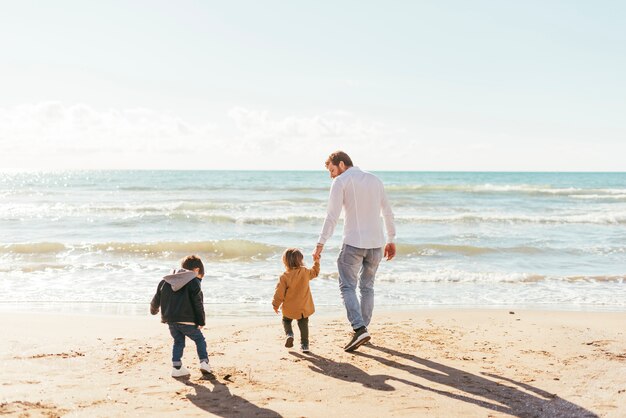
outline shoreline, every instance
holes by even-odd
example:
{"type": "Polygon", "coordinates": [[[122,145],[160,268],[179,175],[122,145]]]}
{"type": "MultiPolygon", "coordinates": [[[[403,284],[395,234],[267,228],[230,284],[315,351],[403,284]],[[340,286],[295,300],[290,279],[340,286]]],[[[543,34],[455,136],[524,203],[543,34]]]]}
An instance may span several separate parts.
{"type": "Polygon", "coordinates": [[[341,349],[351,334],[344,314],[324,313],[311,316],[311,354],[285,349],[279,316],[257,318],[208,316],[204,333],[216,379],[204,380],[199,372],[193,343],[188,341],[183,360],[192,373],[188,379],[170,378],[171,339],[166,326],[153,316],[42,314],[19,312],[0,312],[0,318],[7,337],[0,342],[3,370],[0,380],[0,414],[17,415],[24,414],[59,416],[129,416],[134,414],[204,416],[208,413],[218,416],[240,415],[325,417],[330,416],[449,416],[453,417],[522,416],[622,416],[626,408],[626,312],[576,312],[505,309],[460,310],[456,309],[377,310],[370,328],[372,343],[348,354],[341,349]]]}
{"type": "MultiPolygon", "coordinates": [[[[149,316],[149,301],[145,303],[97,302],[58,302],[54,301],[44,302],[6,302],[0,302],[0,314],[20,313],[27,312],[34,313],[80,315],[126,316],[135,317],[149,316]]],[[[494,305],[486,306],[456,304],[436,305],[376,305],[375,313],[441,311],[486,311],[513,310],[547,312],[578,312],[601,313],[626,313],[626,307],[616,306],[600,306],[596,304],[583,305],[579,304],[547,304],[494,305]]],[[[207,319],[211,317],[220,318],[242,318],[251,316],[262,317],[275,317],[270,304],[265,305],[240,303],[216,304],[204,303],[207,319]]],[[[345,315],[345,308],[341,305],[322,305],[316,303],[316,315],[345,315]]]]}

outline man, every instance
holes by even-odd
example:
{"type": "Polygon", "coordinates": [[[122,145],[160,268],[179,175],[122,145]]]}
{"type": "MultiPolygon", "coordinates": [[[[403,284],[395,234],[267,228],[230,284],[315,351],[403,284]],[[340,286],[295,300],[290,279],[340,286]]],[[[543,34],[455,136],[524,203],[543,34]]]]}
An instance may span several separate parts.
{"type": "Polygon", "coordinates": [[[348,319],[355,333],[343,350],[351,352],[371,339],[367,329],[372,316],[374,301],[374,281],[376,272],[383,255],[383,245],[385,259],[390,260],[395,256],[396,250],[394,242],[395,236],[394,216],[388,203],[382,182],[377,177],[354,166],[349,156],[344,151],[336,151],[329,156],[325,164],[333,181],[331,188],[326,218],[313,257],[321,255],[324,245],[333,233],[342,209],[345,213],[343,237],[343,245],[337,261],[339,276],[339,284],[348,319]],[[382,214],[387,233],[387,240],[385,240],[381,218],[382,214]],[[357,283],[360,290],[360,303],[356,293],[357,283]]]}

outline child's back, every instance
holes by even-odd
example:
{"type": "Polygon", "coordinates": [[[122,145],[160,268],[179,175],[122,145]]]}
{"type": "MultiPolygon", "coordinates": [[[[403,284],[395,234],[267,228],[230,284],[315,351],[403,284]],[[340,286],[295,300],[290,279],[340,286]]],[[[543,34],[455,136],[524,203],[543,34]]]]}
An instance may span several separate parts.
{"type": "Polygon", "coordinates": [[[151,312],[154,316],[161,309],[161,321],[164,323],[188,323],[203,326],[205,325],[205,315],[203,303],[203,295],[201,291],[201,285],[196,272],[183,269],[173,270],[172,274],[164,276],[151,303],[151,312]]]}
{"type": "Polygon", "coordinates": [[[182,365],[182,358],[185,345],[185,338],[188,337],[195,342],[201,371],[205,375],[212,376],[206,349],[206,342],[201,330],[205,324],[205,314],[200,281],[204,275],[204,267],[201,260],[197,257],[192,255],[185,258],[182,262],[182,269],[173,270],[172,274],[164,276],[158,285],[156,293],[151,302],[150,311],[154,316],[161,310],[161,321],[168,324],[169,330],[173,339],[172,362],[173,367],[172,372],[172,377],[180,377],[188,375],[189,371],[182,365]]]}
{"type": "Polygon", "coordinates": [[[280,277],[274,297],[273,306],[278,307],[282,304],[282,309],[283,315],[289,318],[298,319],[302,317],[310,317],[315,311],[314,304],[309,284],[310,280],[318,276],[320,268],[319,262],[315,261],[313,268],[309,269],[303,266],[285,271],[280,277]]]}
{"type": "Polygon", "coordinates": [[[309,342],[308,319],[315,311],[313,300],[310,289],[309,281],[318,276],[320,269],[319,258],[315,258],[312,270],[304,267],[302,252],[296,248],[290,248],[285,251],[283,255],[283,264],[285,265],[286,271],[280,276],[272,302],[275,313],[277,313],[282,304],[283,321],[283,325],[287,338],[285,346],[289,348],[293,347],[293,330],[291,324],[292,320],[297,319],[301,334],[301,348],[303,352],[309,352],[309,342]]]}

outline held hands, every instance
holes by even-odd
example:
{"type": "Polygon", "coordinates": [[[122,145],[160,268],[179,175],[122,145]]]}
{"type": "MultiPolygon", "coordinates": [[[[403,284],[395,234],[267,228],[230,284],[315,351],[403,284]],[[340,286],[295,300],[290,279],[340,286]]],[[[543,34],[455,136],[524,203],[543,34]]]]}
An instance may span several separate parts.
{"type": "Polygon", "coordinates": [[[384,249],[384,256],[387,260],[388,261],[394,258],[396,254],[396,247],[394,243],[387,243],[384,249]]]}
{"type": "Polygon", "coordinates": [[[321,257],[321,255],[324,245],[318,243],[312,255],[312,256],[315,261],[319,261],[319,260],[321,257]]]}

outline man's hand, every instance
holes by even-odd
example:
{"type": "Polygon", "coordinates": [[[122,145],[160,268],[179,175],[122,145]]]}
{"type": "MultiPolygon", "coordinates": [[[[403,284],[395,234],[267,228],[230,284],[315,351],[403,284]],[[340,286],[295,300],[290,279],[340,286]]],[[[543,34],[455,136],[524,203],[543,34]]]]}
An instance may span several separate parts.
{"type": "Polygon", "coordinates": [[[312,255],[313,259],[315,260],[317,259],[318,261],[321,256],[321,254],[324,246],[325,245],[317,243],[316,248],[312,255]]]}
{"type": "Polygon", "coordinates": [[[384,252],[384,256],[388,261],[394,258],[396,254],[396,248],[394,243],[387,243],[385,247],[384,252]]]}
{"type": "Polygon", "coordinates": [[[273,307],[274,310],[276,314],[279,314],[279,309],[275,307],[273,307]]]}
{"type": "Polygon", "coordinates": [[[198,325],[197,328],[198,330],[202,330],[203,328],[203,326],[202,325],[198,325]]]}

